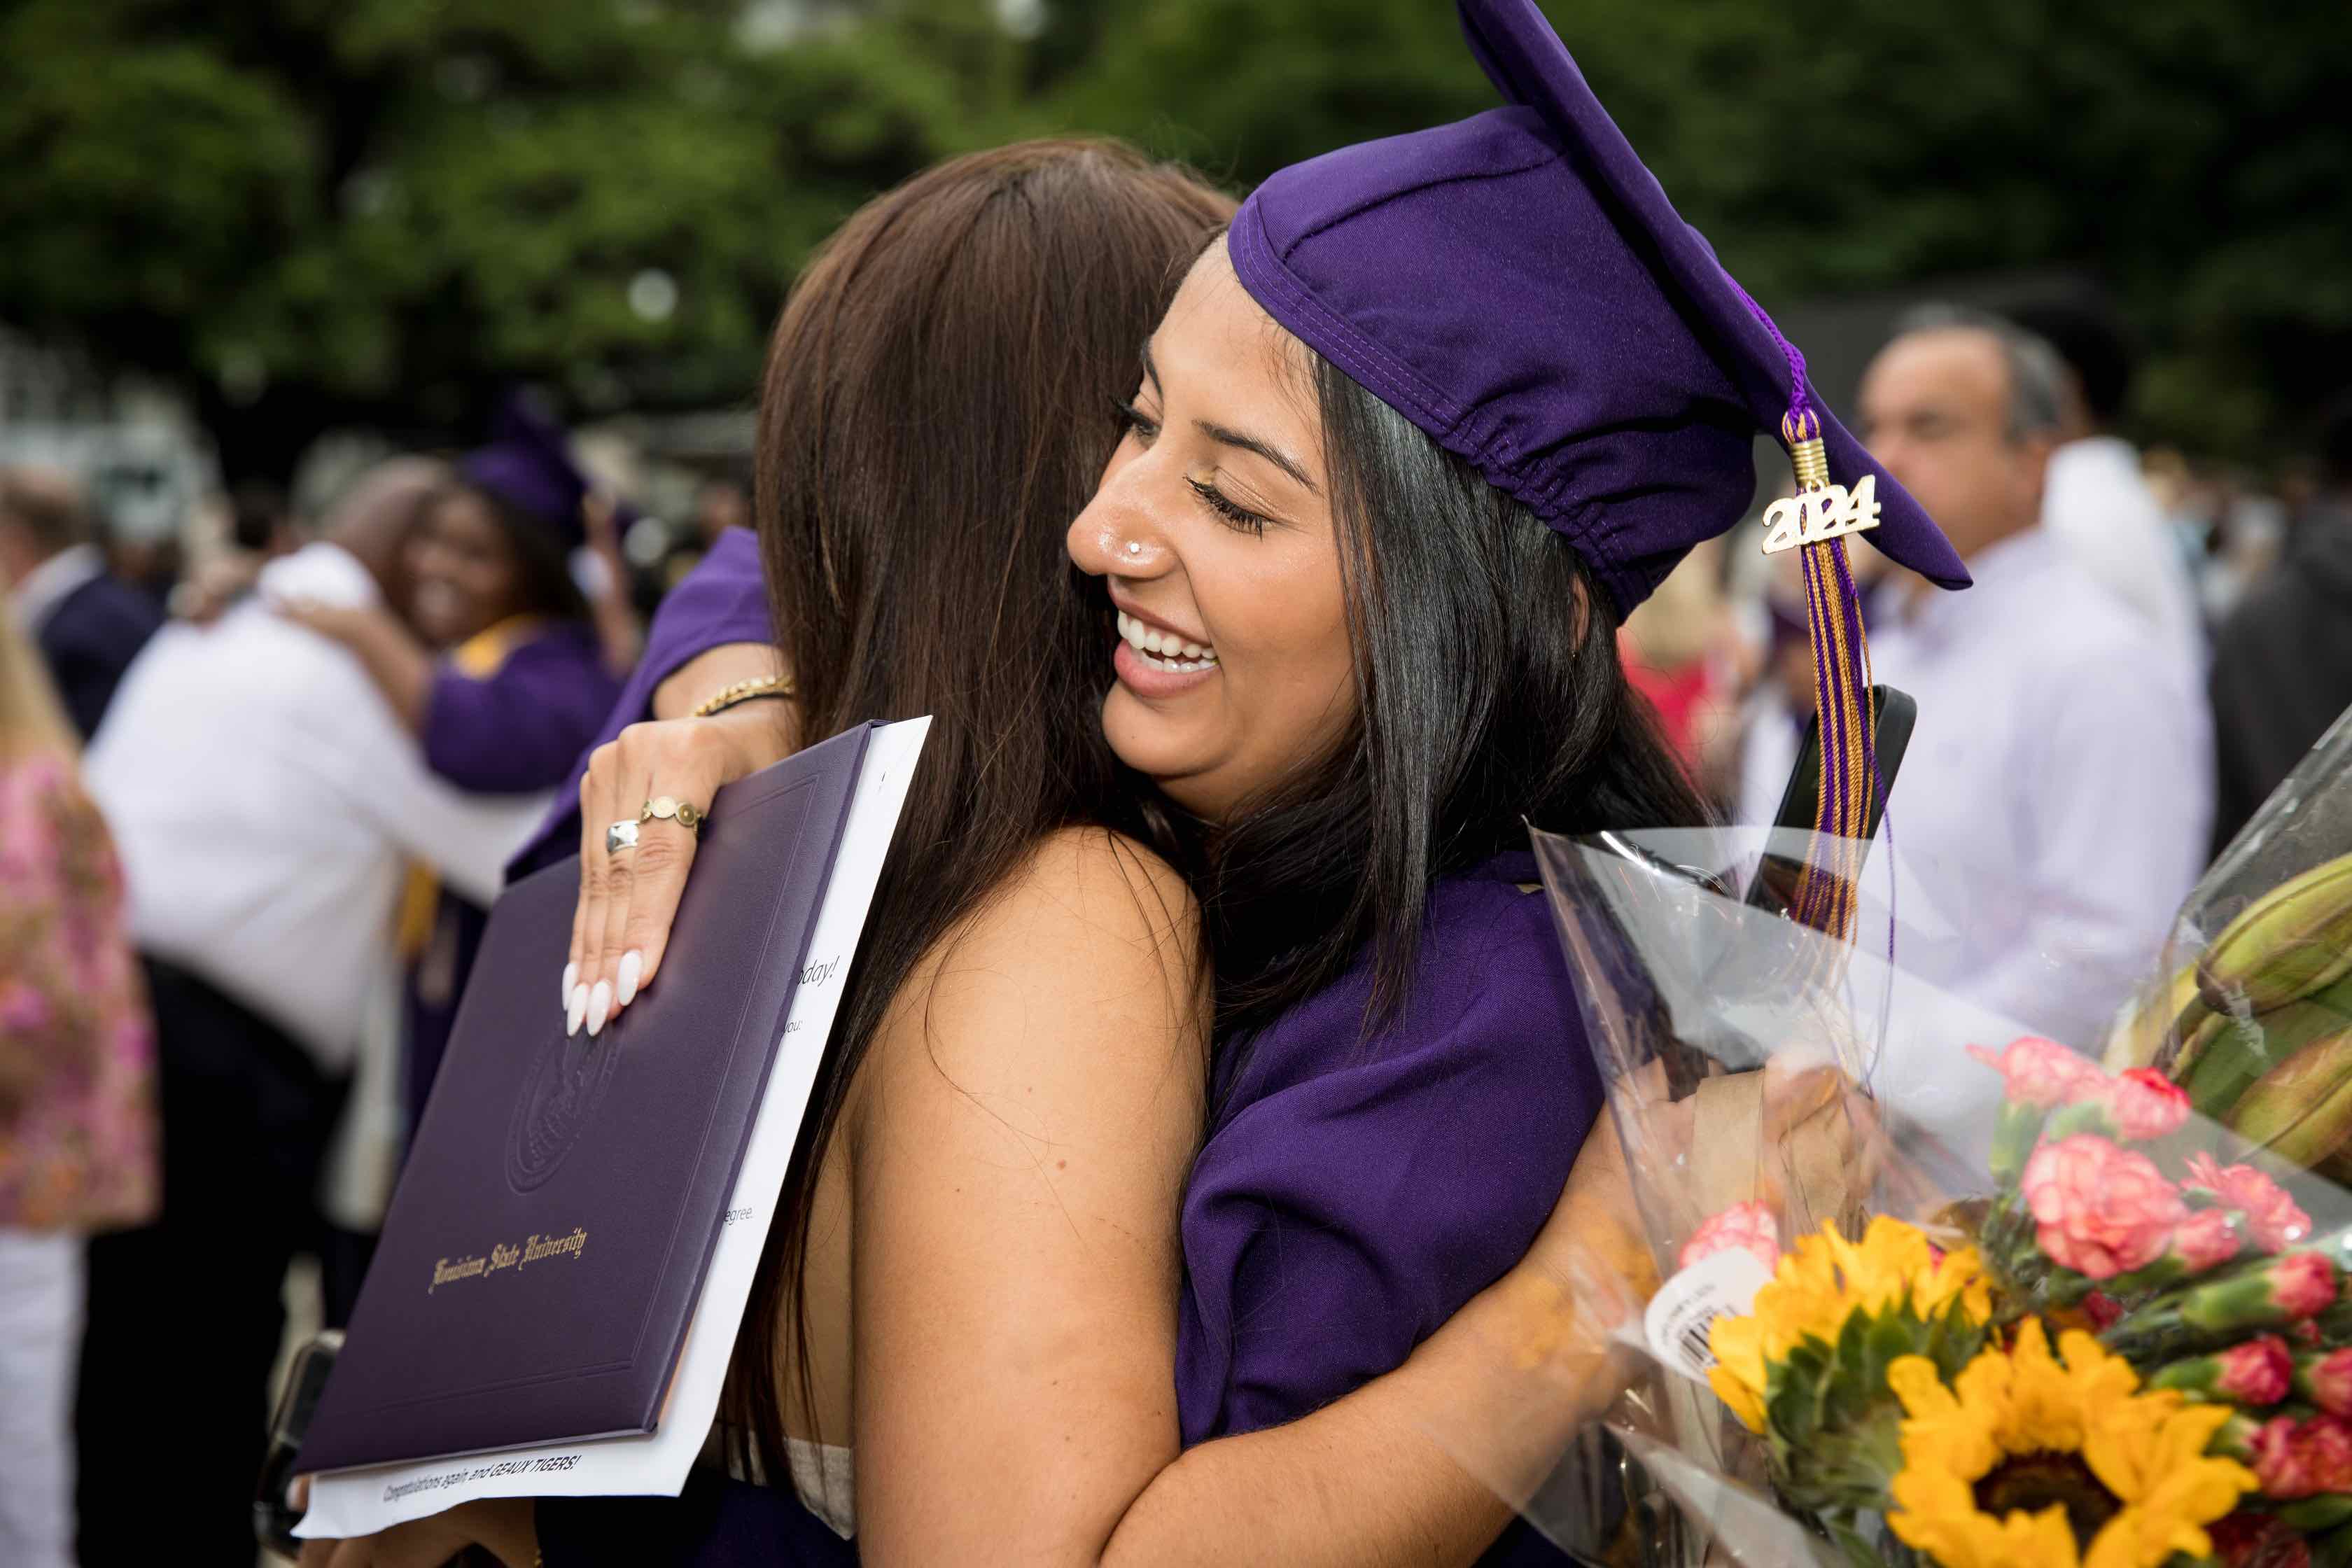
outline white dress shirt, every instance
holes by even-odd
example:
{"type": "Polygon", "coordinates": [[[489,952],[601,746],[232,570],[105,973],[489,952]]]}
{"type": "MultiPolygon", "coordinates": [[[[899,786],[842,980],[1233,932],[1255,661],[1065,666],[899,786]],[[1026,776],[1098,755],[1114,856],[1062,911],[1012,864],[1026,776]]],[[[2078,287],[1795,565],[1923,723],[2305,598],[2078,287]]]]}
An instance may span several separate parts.
{"type": "MultiPolygon", "coordinates": [[[[87,784],[115,833],[130,890],[132,934],[142,949],[199,975],[289,1031],[333,1072],[348,1066],[362,1034],[370,989],[386,952],[409,860],[426,861],[455,891],[487,904],[497,895],[503,864],[534,829],[548,796],[465,796],[425,770],[419,747],[352,655],[252,601],[206,628],[175,622],[160,631],[128,671],[86,765],[87,784]]],[[[375,584],[357,561],[333,544],[313,544],[265,572],[261,593],[351,604],[373,601],[375,584]]]]}
{"type": "Polygon", "coordinates": [[[104,574],[105,558],[96,544],[79,543],[55,552],[26,574],[10,595],[10,607],[26,636],[35,637],[63,600],[85,584],[104,574]]]}
{"type": "Polygon", "coordinates": [[[1935,593],[1872,626],[1873,676],[1917,700],[1918,721],[1886,813],[1906,946],[1895,961],[1906,972],[2034,1030],[2086,1049],[2095,1048],[2113,1010],[2153,967],[2178,906],[2202,868],[2212,806],[2209,718],[2200,686],[2144,624],[2098,586],[2050,534],[2037,526],[1979,552],[1967,563],[1976,585],[1960,593],[1935,593]]]}
{"type": "Polygon", "coordinates": [[[2043,526],[2067,548],[2084,570],[2153,628],[2201,680],[2207,654],[2197,595],[2163,511],[2142,477],[2137,453],[2128,443],[2114,437],[2094,437],[2065,443],[2053,453],[2046,476],[2042,516],[2043,526]]]}

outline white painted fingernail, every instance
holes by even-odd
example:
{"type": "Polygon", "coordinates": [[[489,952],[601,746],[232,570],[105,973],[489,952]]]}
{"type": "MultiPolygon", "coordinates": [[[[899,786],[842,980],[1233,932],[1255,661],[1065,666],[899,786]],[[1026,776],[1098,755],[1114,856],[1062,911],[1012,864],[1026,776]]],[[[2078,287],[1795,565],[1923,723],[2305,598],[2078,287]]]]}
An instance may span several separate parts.
{"type": "Polygon", "coordinates": [[[586,1013],[586,1028],[591,1037],[599,1035],[610,1015],[613,991],[609,983],[599,980],[589,993],[586,1013]]]}
{"type": "Polygon", "coordinates": [[[618,1005],[625,1005],[632,1002],[637,992],[644,965],[644,958],[641,951],[632,950],[623,955],[616,971],[615,1000],[618,1005]]]}
{"type": "Polygon", "coordinates": [[[562,973],[562,1005],[568,1008],[572,995],[578,984],[579,965],[574,962],[566,963],[562,973]]]}
{"type": "Polygon", "coordinates": [[[571,995],[566,1013],[567,1036],[576,1036],[582,1027],[588,999],[587,988],[582,986],[575,986],[571,995]]]}

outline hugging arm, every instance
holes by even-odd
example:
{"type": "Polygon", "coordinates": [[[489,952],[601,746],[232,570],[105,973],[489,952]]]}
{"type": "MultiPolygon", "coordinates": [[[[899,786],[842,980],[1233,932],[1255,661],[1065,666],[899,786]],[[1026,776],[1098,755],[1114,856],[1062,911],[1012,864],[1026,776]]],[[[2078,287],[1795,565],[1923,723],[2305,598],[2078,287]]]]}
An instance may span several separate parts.
{"type": "Polygon", "coordinates": [[[353,655],[405,730],[412,735],[423,732],[433,693],[436,664],[433,652],[393,614],[380,605],[341,605],[298,601],[278,604],[278,613],[341,645],[353,655]]]}
{"type": "MultiPolygon", "coordinates": [[[[1587,1149],[1526,1257],[1484,1290],[1444,1284],[1428,1338],[1375,1343],[1312,1415],[1181,1450],[1172,1389],[1178,1291],[1176,1193],[1187,1172],[1200,1095],[1198,1004],[1171,981],[1192,963],[1184,928],[1149,915],[1184,898],[1172,878],[1138,885],[1125,868],[1064,845],[953,948],[873,1056],[849,1137],[856,1151],[854,1233],[858,1559],[877,1568],[949,1561],[1012,1561],[1089,1565],[1466,1563],[1480,1556],[1573,1435],[1615,1392],[1606,1335],[1625,1308],[1580,1250],[1625,1227],[1631,1192],[1606,1123],[1587,1149]]],[[[677,1512],[680,1560],[711,1566],[742,1560],[727,1542],[790,1534],[800,1506],[787,1493],[726,1486],[703,1508],[677,1512]]],[[[548,1563],[619,1563],[602,1544],[597,1502],[541,1504],[548,1563]]],[[[1413,1259],[1370,1237],[1333,1241],[1316,1271],[1342,1294],[1413,1259]]],[[[1302,1334],[1347,1332],[1328,1320],[1301,1324],[1302,1334]]],[[[1521,1228],[1496,1267],[1528,1244],[1521,1228]]],[[[1361,1080],[1339,1093],[1382,1095],[1361,1080]]]]}

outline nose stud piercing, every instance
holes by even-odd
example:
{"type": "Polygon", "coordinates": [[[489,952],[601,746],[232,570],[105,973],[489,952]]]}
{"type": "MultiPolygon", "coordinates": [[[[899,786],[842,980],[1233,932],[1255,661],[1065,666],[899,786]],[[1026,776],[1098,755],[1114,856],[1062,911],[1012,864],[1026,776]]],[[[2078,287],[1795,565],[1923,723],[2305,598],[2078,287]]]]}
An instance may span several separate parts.
{"type": "Polygon", "coordinates": [[[1140,541],[1129,541],[1126,546],[1126,552],[1130,557],[1141,555],[1144,547],[1140,541]]]}

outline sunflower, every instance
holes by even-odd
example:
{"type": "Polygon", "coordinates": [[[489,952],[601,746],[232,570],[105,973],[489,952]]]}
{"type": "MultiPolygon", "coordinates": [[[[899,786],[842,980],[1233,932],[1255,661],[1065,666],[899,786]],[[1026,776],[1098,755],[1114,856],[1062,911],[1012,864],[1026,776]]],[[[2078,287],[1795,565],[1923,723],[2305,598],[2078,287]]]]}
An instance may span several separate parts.
{"type": "Polygon", "coordinates": [[[2257,1479],[2244,1466],[2205,1454],[2207,1444],[2231,1415],[2227,1404],[2189,1404],[2175,1391],[2142,1392],[2133,1369],[2081,1331],[2066,1331],[2053,1357],[2042,1324],[2029,1318],[2010,1348],[1988,1347],[1947,1386],[1925,1357],[1906,1356],[1891,1363],[1886,1380],[1907,1413],[1900,1429],[1903,1468],[1893,1480],[1889,1526],[1899,1540],[1948,1568],[2156,1568],[2176,1553],[2202,1558],[2213,1549],[2204,1527],[2229,1513],[2257,1479]]]}
{"type": "Polygon", "coordinates": [[[1717,1319],[1710,1331],[1710,1347],[1717,1364],[1709,1371],[1710,1386],[1751,1431],[1763,1431],[1771,1363],[1782,1362],[1808,1339],[1833,1347],[1853,1314],[1900,1312],[1927,1324],[1958,1302],[1969,1321],[1979,1325],[1990,1317],[1990,1286],[1973,1247],[1940,1254],[1916,1227],[1884,1215],[1873,1217],[1859,1242],[1849,1241],[1826,1222],[1818,1234],[1801,1237],[1780,1258],[1773,1279],[1760,1289],[1745,1317],[1717,1319]]]}

